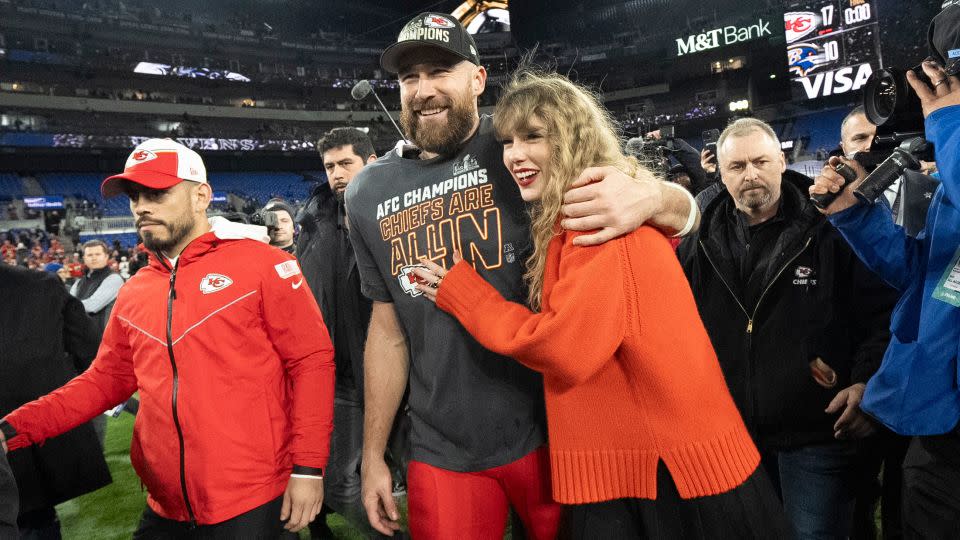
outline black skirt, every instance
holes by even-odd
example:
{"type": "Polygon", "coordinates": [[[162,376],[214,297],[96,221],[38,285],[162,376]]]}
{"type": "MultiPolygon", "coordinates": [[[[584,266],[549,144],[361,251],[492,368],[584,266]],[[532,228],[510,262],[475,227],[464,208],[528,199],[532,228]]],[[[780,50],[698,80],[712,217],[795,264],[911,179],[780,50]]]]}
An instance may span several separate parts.
{"type": "Polygon", "coordinates": [[[564,535],[572,539],[635,540],[639,539],[658,540],[728,539],[733,540],[775,540],[789,538],[788,526],[782,506],[764,470],[760,467],[742,484],[734,489],[717,495],[690,499],[681,499],[665,465],[661,460],[657,472],[657,500],[631,498],[569,506],[564,535]]]}

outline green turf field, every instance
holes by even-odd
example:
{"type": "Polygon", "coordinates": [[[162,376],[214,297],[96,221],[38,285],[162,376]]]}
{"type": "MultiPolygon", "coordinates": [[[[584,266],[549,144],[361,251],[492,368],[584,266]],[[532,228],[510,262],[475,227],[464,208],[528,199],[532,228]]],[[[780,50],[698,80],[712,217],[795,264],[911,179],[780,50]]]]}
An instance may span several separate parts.
{"type": "MultiPolygon", "coordinates": [[[[72,500],[58,506],[57,510],[61,521],[64,540],[127,540],[131,537],[145,505],[146,495],[129,461],[129,448],[133,425],[133,416],[123,413],[118,419],[108,419],[105,454],[113,479],[113,483],[97,491],[72,500]]],[[[353,529],[338,515],[331,515],[327,522],[338,540],[362,540],[363,536],[353,529]]],[[[309,535],[306,530],[300,532],[301,539],[309,539],[309,535]]],[[[511,539],[509,525],[505,535],[505,540],[511,539]]],[[[405,513],[405,501],[401,501],[401,511],[405,513]]],[[[879,530],[879,508],[876,517],[879,530]]]]}
{"type": "MultiPolygon", "coordinates": [[[[97,491],[74,499],[58,506],[57,510],[60,518],[64,540],[125,540],[131,537],[146,503],[146,493],[132,468],[129,458],[129,449],[133,426],[133,416],[124,413],[117,419],[108,419],[105,454],[113,479],[113,483],[97,491]]],[[[339,515],[331,515],[327,522],[337,538],[343,540],[359,540],[363,537],[344,522],[339,515]]],[[[304,530],[300,538],[310,538],[304,530]]]]}

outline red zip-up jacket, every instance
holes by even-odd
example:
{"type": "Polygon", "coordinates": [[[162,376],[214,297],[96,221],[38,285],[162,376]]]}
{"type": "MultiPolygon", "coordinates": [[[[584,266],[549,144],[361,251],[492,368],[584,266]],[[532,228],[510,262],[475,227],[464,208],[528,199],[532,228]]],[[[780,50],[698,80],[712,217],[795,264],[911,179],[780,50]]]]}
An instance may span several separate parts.
{"type": "Polygon", "coordinates": [[[212,231],[190,242],[173,267],[152,257],[150,266],[139,271],[121,289],[97,356],[91,367],[59,390],[17,409],[4,419],[18,432],[9,442],[11,450],[38,443],[70,429],[125,400],[139,389],[141,402],[131,444],[130,460],[149,493],[148,505],[162,517],[204,525],[222,522],[282,496],[294,466],[322,469],[327,463],[333,414],[334,352],[318,307],[293,257],[277,248],[249,239],[220,239],[212,231]]]}

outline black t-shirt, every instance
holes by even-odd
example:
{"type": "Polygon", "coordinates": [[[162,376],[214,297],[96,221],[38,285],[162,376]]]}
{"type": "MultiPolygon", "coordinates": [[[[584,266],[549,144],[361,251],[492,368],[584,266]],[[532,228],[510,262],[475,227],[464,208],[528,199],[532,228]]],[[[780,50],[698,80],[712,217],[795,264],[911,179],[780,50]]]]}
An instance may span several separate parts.
{"type": "Polygon", "coordinates": [[[422,160],[415,155],[402,157],[395,150],[365,167],[348,187],[346,197],[352,241],[365,295],[376,301],[393,303],[410,346],[410,407],[412,419],[412,459],[457,472],[483,470],[515,461],[545,442],[545,417],[541,376],[513,360],[483,349],[455,319],[437,308],[414,288],[409,274],[421,254],[449,269],[455,248],[460,250],[466,260],[473,261],[478,272],[510,301],[524,302],[527,294],[522,278],[530,245],[529,220],[517,187],[502,163],[502,148],[494,137],[491,117],[483,116],[478,133],[455,155],[422,160]]]}

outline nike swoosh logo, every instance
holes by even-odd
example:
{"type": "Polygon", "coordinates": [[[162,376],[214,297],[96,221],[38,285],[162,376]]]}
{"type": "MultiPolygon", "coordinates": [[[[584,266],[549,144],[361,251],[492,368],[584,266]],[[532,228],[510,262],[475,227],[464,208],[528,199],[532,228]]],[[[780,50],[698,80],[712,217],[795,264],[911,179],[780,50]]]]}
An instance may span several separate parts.
{"type": "Polygon", "coordinates": [[[292,288],[295,290],[299,288],[302,284],[303,283],[303,279],[302,279],[296,283],[292,283],[292,288]]]}

